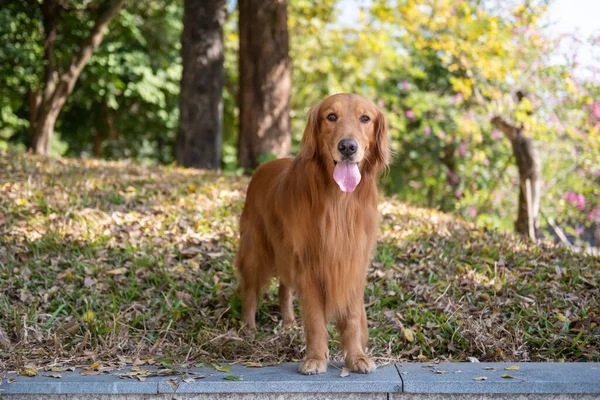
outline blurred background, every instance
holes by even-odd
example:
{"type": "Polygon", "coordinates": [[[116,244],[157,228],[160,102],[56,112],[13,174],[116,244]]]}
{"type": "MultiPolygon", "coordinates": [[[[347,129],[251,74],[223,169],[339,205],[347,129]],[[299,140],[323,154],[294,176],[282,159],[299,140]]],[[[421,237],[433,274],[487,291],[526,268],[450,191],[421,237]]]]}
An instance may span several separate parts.
{"type": "Polygon", "coordinates": [[[47,156],[135,160],[144,163],[215,169],[234,174],[250,172],[260,163],[275,157],[295,154],[306,122],[307,110],[326,96],[341,92],[355,92],[369,97],[387,114],[395,159],[381,183],[387,194],[412,204],[453,213],[491,229],[514,231],[531,238],[549,238],[577,248],[596,248],[600,242],[600,26],[600,3],[596,0],[226,0],[180,1],[170,0],[12,0],[0,2],[0,150],[6,152],[32,152],[47,156]]]}

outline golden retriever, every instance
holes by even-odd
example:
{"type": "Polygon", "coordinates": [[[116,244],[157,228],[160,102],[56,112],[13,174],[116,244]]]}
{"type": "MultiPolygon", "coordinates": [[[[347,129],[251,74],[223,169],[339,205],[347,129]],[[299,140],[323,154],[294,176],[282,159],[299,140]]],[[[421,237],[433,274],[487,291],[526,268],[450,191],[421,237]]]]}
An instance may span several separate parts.
{"type": "Polygon", "coordinates": [[[235,264],[240,277],[239,289],[243,300],[242,319],[249,329],[255,329],[255,316],[260,294],[272,277],[279,277],[279,303],[284,324],[294,324],[291,290],[295,291],[299,298],[306,342],[306,357],[298,370],[303,374],[326,373],[329,354],[327,320],[333,320],[338,330],[347,368],[354,372],[369,373],[376,369],[375,362],[365,354],[368,334],[364,300],[364,290],[368,265],[375,246],[379,219],[377,207],[378,195],[376,175],[388,165],[389,154],[386,119],[372,102],[357,94],[338,94],[327,98],[310,110],[298,156],[293,159],[278,159],[260,165],[249,185],[240,224],[240,242],[235,264]]]}

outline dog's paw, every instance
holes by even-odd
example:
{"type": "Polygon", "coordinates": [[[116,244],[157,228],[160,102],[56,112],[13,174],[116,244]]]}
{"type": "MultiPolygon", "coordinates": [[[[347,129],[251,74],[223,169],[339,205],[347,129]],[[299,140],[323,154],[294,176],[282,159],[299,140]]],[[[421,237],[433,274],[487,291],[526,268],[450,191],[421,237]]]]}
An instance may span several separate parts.
{"type": "Polygon", "coordinates": [[[345,364],[345,365],[350,371],[358,373],[364,373],[366,374],[374,372],[376,369],[376,365],[370,357],[364,356],[357,356],[359,357],[347,358],[345,364]]]}
{"type": "Polygon", "coordinates": [[[285,319],[282,321],[282,325],[284,329],[288,330],[292,330],[298,327],[295,319],[293,318],[291,319],[285,319]]]}
{"type": "Polygon", "coordinates": [[[250,319],[252,320],[242,320],[242,330],[247,334],[254,334],[257,330],[256,324],[254,319],[250,319]]]}
{"type": "Polygon", "coordinates": [[[299,368],[299,373],[306,375],[311,375],[325,373],[327,370],[327,360],[311,359],[305,359],[299,368]]]}

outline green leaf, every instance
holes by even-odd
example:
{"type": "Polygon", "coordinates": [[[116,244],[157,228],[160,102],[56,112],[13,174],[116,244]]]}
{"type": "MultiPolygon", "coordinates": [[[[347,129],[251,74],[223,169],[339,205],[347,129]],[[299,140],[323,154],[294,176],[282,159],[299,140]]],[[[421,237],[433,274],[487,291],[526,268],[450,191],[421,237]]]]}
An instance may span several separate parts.
{"type": "Polygon", "coordinates": [[[222,378],[229,381],[241,381],[244,379],[240,376],[228,375],[230,376],[226,376],[222,378]]]}

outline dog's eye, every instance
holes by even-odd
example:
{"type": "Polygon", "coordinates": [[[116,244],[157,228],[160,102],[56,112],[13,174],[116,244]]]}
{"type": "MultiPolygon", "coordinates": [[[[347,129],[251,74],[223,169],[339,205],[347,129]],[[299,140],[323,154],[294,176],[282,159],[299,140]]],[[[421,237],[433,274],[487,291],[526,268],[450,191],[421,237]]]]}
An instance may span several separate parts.
{"type": "Polygon", "coordinates": [[[332,122],[333,122],[337,121],[338,117],[335,113],[331,113],[327,115],[327,119],[332,122]]]}
{"type": "Polygon", "coordinates": [[[360,120],[362,123],[366,123],[370,121],[370,117],[366,115],[364,115],[360,117],[360,120]]]}

